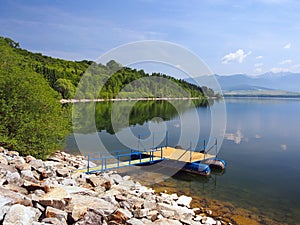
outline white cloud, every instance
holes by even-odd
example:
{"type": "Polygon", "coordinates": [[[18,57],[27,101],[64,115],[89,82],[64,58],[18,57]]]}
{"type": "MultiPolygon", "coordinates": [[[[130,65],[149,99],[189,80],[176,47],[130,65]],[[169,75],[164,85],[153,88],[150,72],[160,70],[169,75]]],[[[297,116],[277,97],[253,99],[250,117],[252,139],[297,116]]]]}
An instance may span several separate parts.
{"type": "Polygon", "coordinates": [[[225,139],[227,140],[234,141],[235,144],[240,144],[243,139],[244,139],[244,135],[242,134],[241,130],[237,130],[237,132],[235,133],[226,133],[224,136],[225,139]]]}
{"type": "Polygon", "coordinates": [[[300,64],[296,64],[291,67],[293,68],[300,68],[300,64]]]}
{"type": "Polygon", "coordinates": [[[261,56],[257,56],[256,59],[262,59],[264,57],[260,55],[261,56]]]}
{"type": "Polygon", "coordinates": [[[290,49],[291,47],[291,43],[288,43],[282,48],[286,49],[290,49]]]}
{"type": "Polygon", "coordinates": [[[265,64],[261,63],[258,63],[254,64],[254,67],[261,67],[265,64]]]}
{"type": "Polygon", "coordinates": [[[284,72],[289,72],[289,69],[287,68],[282,68],[278,67],[280,68],[275,67],[271,69],[271,72],[275,73],[284,72]]]}
{"type": "Polygon", "coordinates": [[[259,73],[263,72],[262,71],[262,68],[256,68],[255,67],[254,72],[259,73]]]}
{"type": "Polygon", "coordinates": [[[287,60],[284,60],[279,63],[280,65],[291,64],[292,62],[293,61],[289,59],[285,59],[287,60]]]}
{"type": "Polygon", "coordinates": [[[250,55],[253,52],[249,51],[248,53],[245,53],[243,49],[240,49],[233,53],[230,53],[226,55],[222,58],[222,64],[227,64],[233,61],[237,61],[238,63],[242,63],[246,57],[250,55]]]}

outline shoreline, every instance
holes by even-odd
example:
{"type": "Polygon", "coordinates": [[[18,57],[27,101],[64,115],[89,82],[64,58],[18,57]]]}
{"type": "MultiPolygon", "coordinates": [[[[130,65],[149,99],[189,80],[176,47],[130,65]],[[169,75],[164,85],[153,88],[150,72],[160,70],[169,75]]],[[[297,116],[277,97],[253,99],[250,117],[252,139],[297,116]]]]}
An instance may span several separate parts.
{"type": "Polygon", "coordinates": [[[64,225],[83,225],[87,224],[94,225],[100,224],[109,225],[125,224],[132,225],[164,224],[177,225],[185,224],[202,225],[230,225],[219,218],[213,218],[210,212],[205,211],[199,207],[191,207],[192,197],[183,195],[160,193],[156,192],[151,188],[142,185],[128,176],[122,176],[114,171],[91,174],[75,172],[79,168],[87,166],[87,162],[83,156],[76,156],[60,151],[44,162],[31,156],[21,157],[16,151],[8,151],[0,146],[0,223],[4,225],[18,224],[39,225],[51,224],[64,225]]]}
{"type": "MultiPolygon", "coordinates": [[[[60,102],[64,104],[65,103],[76,103],[95,102],[105,102],[130,101],[158,101],[177,100],[193,100],[204,99],[200,97],[190,97],[176,98],[166,97],[162,98],[158,97],[156,98],[125,98],[107,99],[61,99],[60,102]]],[[[214,97],[210,97],[212,98],[207,98],[210,99],[217,99],[214,97]]]]}
{"type": "Polygon", "coordinates": [[[282,224],[263,219],[258,215],[254,215],[245,210],[236,209],[233,205],[214,200],[209,200],[200,196],[187,196],[179,190],[157,185],[157,187],[140,184],[134,176],[121,176],[122,172],[111,171],[100,173],[90,174],[76,173],[75,170],[87,166],[87,162],[81,154],[76,156],[65,152],[59,151],[45,161],[39,160],[31,156],[21,157],[16,151],[10,151],[0,148],[0,223],[7,224],[15,224],[28,218],[28,224],[38,225],[53,224],[65,225],[70,224],[74,225],[95,224],[127,224],[132,225],[169,224],[173,225],[188,224],[195,225],[199,224],[216,225],[244,224],[251,225],[268,224],[273,225],[282,224]]]}

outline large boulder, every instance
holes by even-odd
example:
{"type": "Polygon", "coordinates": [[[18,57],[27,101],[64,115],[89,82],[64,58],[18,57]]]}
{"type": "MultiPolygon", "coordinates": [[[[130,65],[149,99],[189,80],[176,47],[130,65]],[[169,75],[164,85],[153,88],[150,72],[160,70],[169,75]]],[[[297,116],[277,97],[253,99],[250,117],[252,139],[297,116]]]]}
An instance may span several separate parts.
{"type": "Polygon", "coordinates": [[[10,190],[2,187],[0,187],[0,196],[7,197],[13,200],[13,204],[21,204],[25,206],[32,206],[32,202],[31,199],[30,199],[24,195],[21,194],[10,190]]]}
{"type": "Polygon", "coordinates": [[[93,174],[91,175],[86,178],[87,182],[91,184],[94,187],[102,186],[103,187],[107,190],[109,190],[111,187],[111,181],[107,179],[97,176],[93,174]]]}
{"type": "Polygon", "coordinates": [[[190,208],[190,204],[192,200],[192,198],[184,195],[183,195],[181,196],[180,196],[176,202],[178,205],[188,207],[186,208],[190,208]]]}
{"type": "Polygon", "coordinates": [[[14,204],[9,210],[5,217],[4,222],[3,220],[3,225],[30,225],[34,222],[32,221],[37,221],[41,214],[41,213],[39,210],[32,207],[28,207],[18,204],[14,204]]]}
{"type": "Polygon", "coordinates": [[[109,221],[113,221],[119,224],[123,224],[128,220],[133,217],[132,213],[129,210],[120,208],[116,210],[108,217],[109,221]]]}
{"type": "Polygon", "coordinates": [[[15,184],[21,186],[22,186],[24,182],[23,178],[22,180],[18,172],[13,172],[13,173],[9,171],[7,171],[6,175],[6,179],[9,184],[15,184]]]}
{"type": "Polygon", "coordinates": [[[55,188],[51,191],[45,194],[43,198],[39,200],[39,203],[43,205],[44,206],[51,206],[51,207],[63,210],[68,203],[71,199],[71,197],[69,193],[65,190],[62,188],[58,188],[60,187],[56,188],[55,188]]]}
{"type": "Polygon", "coordinates": [[[10,198],[6,197],[0,195],[0,220],[1,222],[4,216],[9,210],[9,209],[11,206],[13,202],[14,201],[10,198]]]}

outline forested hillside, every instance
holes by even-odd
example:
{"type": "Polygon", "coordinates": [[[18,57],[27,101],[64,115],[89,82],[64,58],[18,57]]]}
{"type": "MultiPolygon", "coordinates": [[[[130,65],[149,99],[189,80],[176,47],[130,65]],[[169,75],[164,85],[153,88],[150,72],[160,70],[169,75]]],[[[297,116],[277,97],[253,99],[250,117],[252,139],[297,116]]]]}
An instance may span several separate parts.
{"type": "Polygon", "coordinates": [[[201,88],[182,80],[179,80],[167,75],[156,73],[149,75],[142,70],[138,70],[124,67],[112,60],[105,65],[94,63],[86,60],[75,62],[44,56],[39,53],[33,53],[20,48],[18,43],[8,38],[0,37],[0,145],[9,149],[19,151],[22,155],[26,155],[30,154],[39,158],[45,158],[58,149],[63,145],[66,136],[71,130],[71,120],[70,111],[58,101],[62,98],[120,98],[143,97],[198,97],[206,102],[206,99],[201,88]]]}
{"type": "Polygon", "coordinates": [[[63,108],[59,102],[60,95],[52,89],[44,78],[40,74],[33,72],[29,65],[31,60],[27,59],[16,50],[17,43],[0,38],[0,146],[13,150],[19,151],[21,155],[26,155],[30,154],[39,158],[45,158],[61,147],[70,129],[70,117],[67,111],[63,108]]]}
{"type": "MultiPolygon", "coordinates": [[[[81,61],[71,61],[54,58],[37,53],[33,53],[26,50],[22,49],[18,43],[8,38],[0,37],[0,48],[12,51],[18,56],[18,62],[11,66],[38,73],[46,80],[51,88],[61,94],[61,98],[69,99],[70,98],[113,98],[120,97],[124,98],[137,97],[203,97],[202,88],[183,80],[179,80],[167,75],[158,73],[148,74],[142,70],[138,70],[122,66],[116,62],[112,60],[105,65],[93,63],[92,61],[83,60],[81,61]],[[77,92],[75,97],[75,91],[78,86],[77,92]],[[84,80],[82,78],[84,74],[84,80]]],[[[214,95],[213,90],[205,88],[206,92],[211,96],[214,95]]]]}

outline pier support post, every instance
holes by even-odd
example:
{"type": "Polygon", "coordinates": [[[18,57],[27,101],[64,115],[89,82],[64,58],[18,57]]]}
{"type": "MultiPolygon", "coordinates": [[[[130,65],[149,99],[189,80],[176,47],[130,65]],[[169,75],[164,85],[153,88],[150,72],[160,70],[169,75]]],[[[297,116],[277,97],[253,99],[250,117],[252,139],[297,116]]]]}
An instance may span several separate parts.
{"type": "Polygon", "coordinates": [[[87,167],[87,173],[90,173],[90,154],[88,154],[88,158],[87,167]]]}

